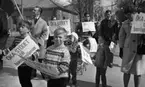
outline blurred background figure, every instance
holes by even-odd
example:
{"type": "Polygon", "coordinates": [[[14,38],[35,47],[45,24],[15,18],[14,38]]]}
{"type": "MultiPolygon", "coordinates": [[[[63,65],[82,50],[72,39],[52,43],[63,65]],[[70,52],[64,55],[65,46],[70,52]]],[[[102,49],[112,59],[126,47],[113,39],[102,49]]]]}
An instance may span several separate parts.
{"type": "Polygon", "coordinates": [[[117,35],[116,34],[116,30],[118,29],[115,29],[119,26],[116,24],[116,25],[112,22],[111,17],[112,13],[111,15],[111,10],[107,10],[104,15],[105,15],[105,19],[102,20],[100,26],[99,32],[99,36],[102,36],[104,38],[105,42],[108,46],[110,45],[111,41],[117,41],[115,39],[117,35]]]}
{"type": "MultiPolygon", "coordinates": [[[[32,20],[32,24],[31,33],[34,38],[35,38],[36,44],[37,42],[40,48],[40,55],[38,61],[41,62],[42,62],[42,57],[43,59],[42,55],[43,55],[42,49],[46,48],[47,42],[46,38],[48,38],[48,28],[47,24],[45,20],[41,18],[41,15],[43,11],[41,7],[37,6],[35,6],[32,11],[33,18],[32,20]]],[[[36,77],[36,71],[35,68],[32,72],[32,78],[36,77]]],[[[34,59],[35,61],[35,58],[34,59]]],[[[42,76],[43,78],[43,75],[42,76]]]]}
{"type": "MultiPolygon", "coordinates": [[[[4,49],[5,47],[6,42],[8,37],[8,25],[7,14],[4,10],[0,8],[0,49],[4,49]]],[[[0,68],[1,70],[3,66],[2,55],[0,55],[0,68]]]]}

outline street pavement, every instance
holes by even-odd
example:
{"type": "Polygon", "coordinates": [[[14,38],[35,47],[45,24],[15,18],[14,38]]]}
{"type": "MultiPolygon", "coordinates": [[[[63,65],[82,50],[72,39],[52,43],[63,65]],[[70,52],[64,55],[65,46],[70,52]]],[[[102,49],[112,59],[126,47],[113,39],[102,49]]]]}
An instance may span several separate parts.
{"type": "MultiPolygon", "coordinates": [[[[107,73],[107,81],[108,87],[123,87],[123,74],[124,73],[120,72],[121,61],[122,61],[118,56],[118,47],[116,47],[115,54],[113,62],[113,68],[108,68],[107,73]]],[[[4,67],[3,70],[0,71],[0,87],[21,87],[19,83],[17,72],[18,71],[8,65],[5,61],[4,63],[4,67]]],[[[77,80],[78,78],[78,83],[79,87],[95,87],[95,76],[96,70],[94,66],[93,65],[89,65],[88,64],[87,69],[83,74],[84,75],[78,75],[77,80]]],[[[46,84],[47,84],[46,81],[41,78],[40,73],[41,72],[36,72],[38,73],[37,78],[33,79],[32,81],[33,87],[47,87],[46,84]]],[[[145,87],[145,75],[143,75],[142,77],[141,86],[139,87],[145,87]]],[[[134,87],[133,78],[133,77],[132,75],[129,83],[129,87],[134,87]]],[[[99,86],[101,87],[101,85],[99,86]]]]}

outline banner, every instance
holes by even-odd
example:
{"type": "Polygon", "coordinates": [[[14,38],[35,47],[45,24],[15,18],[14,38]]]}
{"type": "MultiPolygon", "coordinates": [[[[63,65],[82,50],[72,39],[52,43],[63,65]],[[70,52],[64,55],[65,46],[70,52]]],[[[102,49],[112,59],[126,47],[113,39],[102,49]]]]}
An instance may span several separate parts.
{"type": "Polygon", "coordinates": [[[4,55],[3,60],[9,62],[13,67],[17,69],[17,67],[21,65],[24,61],[21,57],[26,57],[26,58],[32,55],[35,51],[39,49],[39,46],[32,40],[30,36],[25,37],[14,49],[12,49],[5,57],[4,55]]]}
{"type": "Polygon", "coordinates": [[[71,35],[71,27],[70,20],[68,19],[66,20],[56,20],[50,21],[48,22],[50,31],[50,36],[53,36],[54,35],[54,31],[59,27],[61,27],[65,28],[69,35],[70,33],[71,35]]]}
{"type": "Polygon", "coordinates": [[[58,77],[61,73],[59,71],[58,67],[59,65],[57,61],[61,59],[62,59],[62,58],[64,55],[64,53],[60,52],[58,52],[50,50],[47,49],[46,56],[47,57],[43,59],[42,63],[40,63],[36,61],[31,61],[33,60],[22,58],[24,59],[26,64],[31,67],[38,70],[43,73],[48,75],[54,78],[58,77]]]}
{"type": "Polygon", "coordinates": [[[83,32],[94,31],[96,31],[94,22],[82,22],[82,24],[83,32]]]}
{"type": "Polygon", "coordinates": [[[143,13],[136,13],[135,15],[134,13],[133,19],[131,31],[131,33],[138,34],[145,34],[145,14],[143,13]]]}
{"type": "Polygon", "coordinates": [[[93,63],[91,59],[90,53],[88,52],[89,50],[87,52],[87,48],[86,50],[85,47],[84,48],[82,43],[78,43],[80,47],[81,51],[82,62],[83,61],[87,63],[92,64],[93,64],[93,63]]]}
{"type": "Polygon", "coordinates": [[[53,73],[52,68],[51,70],[51,66],[50,68],[47,64],[36,62],[38,61],[31,61],[33,60],[23,58],[26,64],[31,67],[38,70],[43,73],[50,76],[54,77],[54,78],[58,76],[57,74],[53,73]]]}

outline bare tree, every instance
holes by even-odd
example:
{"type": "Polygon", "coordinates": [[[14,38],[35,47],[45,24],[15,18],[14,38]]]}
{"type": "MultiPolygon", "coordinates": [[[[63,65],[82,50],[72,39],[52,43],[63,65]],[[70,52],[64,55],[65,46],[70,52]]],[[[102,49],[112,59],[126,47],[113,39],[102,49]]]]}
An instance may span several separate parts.
{"type": "Polygon", "coordinates": [[[94,13],[93,11],[94,17],[94,18],[96,21],[100,21],[103,17],[104,13],[103,11],[103,7],[101,6],[100,5],[100,0],[94,0],[94,4],[93,9],[94,13]]]}
{"type": "Polygon", "coordinates": [[[80,23],[83,19],[84,15],[84,13],[89,13],[92,19],[93,17],[93,1],[95,0],[73,0],[73,3],[72,4],[74,9],[78,14],[80,19],[80,23]]]}

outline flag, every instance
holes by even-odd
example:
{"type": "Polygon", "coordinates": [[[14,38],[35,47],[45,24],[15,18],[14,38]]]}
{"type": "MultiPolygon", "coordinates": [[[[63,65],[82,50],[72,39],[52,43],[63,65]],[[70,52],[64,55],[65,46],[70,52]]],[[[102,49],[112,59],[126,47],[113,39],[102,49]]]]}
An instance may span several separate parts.
{"type": "Polygon", "coordinates": [[[12,16],[11,15],[14,11],[15,6],[12,0],[1,0],[1,3],[0,8],[4,10],[8,15],[8,16],[12,16]]]}

